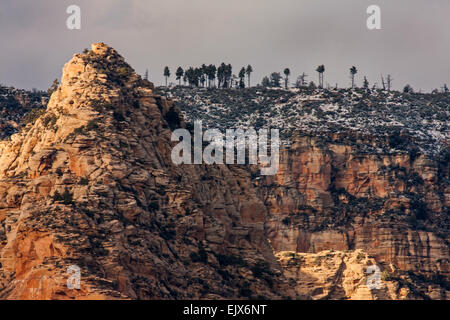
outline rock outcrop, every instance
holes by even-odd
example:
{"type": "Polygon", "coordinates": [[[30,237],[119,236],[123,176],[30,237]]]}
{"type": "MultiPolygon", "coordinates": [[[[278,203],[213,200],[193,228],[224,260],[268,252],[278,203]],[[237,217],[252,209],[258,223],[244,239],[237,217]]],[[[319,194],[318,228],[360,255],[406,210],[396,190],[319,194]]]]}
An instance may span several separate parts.
{"type": "MultiPolygon", "coordinates": [[[[224,129],[238,127],[271,127],[279,129],[283,144],[279,172],[273,177],[260,176],[258,166],[249,168],[254,185],[268,212],[265,224],[266,234],[276,254],[286,251],[312,256],[331,250],[346,252],[362,250],[372,257],[384,272],[395,272],[389,275],[408,284],[409,295],[383,295],[393,298],[449,299],[449,264],[450,150],[448,126],[450,95],[442,93],[424,94],[405,94],[380,90],[350,89],[323,89],[299,88],[287,90],[258,87],[240,90],[210,90],[177,87],[159,89],[174,97],[187,122],[201,118],[205,127],[224,129]]],[[[344,294],[341,298],[352,296],[344,294]]]]}
{"type": "Polygon", "coordinates": [[[295,287],[296,291],[310,296],[314,299],[338,299],[361,300],[384,300],[413,299],[416,297],[410,291],[408,287],[402,285],[392,279],[387,279],[386,272],[376,274],[373,269],[369,274],[369,267],[379,264],[376,260],[360,250],[343,252],[343,251],[326,250],[316,254],[298,253],[290,251],[280,252],[276,254],[283,267],[284,272],[289,281],[291,286],[295,287]],[[379,284],[374,280],[369,279],[370,276],[379,278],[379,284]]]}
{"type": "Polygon", "coordinates": [[[64,67],[61,85],[51,97],[46,111],[35,122],[0,145],[0,297],[4,299],[123,299],[250,298],[263,297],[273,299],[286,297],[297,298],[295,292],[288,287],[264,233],[265,208],[252,185],[246,169],[221,166],[175,166],[171,160],[171,129],[184,126],[182,117],[172,103],[154,92],[151,82],[141,79],[115,50],[101,43],[93,45],[91,52],[76,55],[64,67]],[[81,288],[75,291],[66,286],[72,265],[81,268],[81,288]],[[242,218],[247,210],[260,209],[256,220],[242,218]],[[252,271],[256,265],[265,267],[256,276],[252,271]]]}
{"type": "MultiPolygon", "coordinates": [[[[8,141],[0,141],[0,299],[211,299],[246,298],[287,299],[447,299],[449,274],[448,213],[450,197],[448,157],[431,157],[432,152],[370,152],[383,149],[384,138],[348,133],[334,134],[330,129],[328,138],[300,134],[290,137],[290,143],[283,150],[278,174],[271,177],[260,177],[256,166],[226,165],[174,165],[170,157],[172,148],[171,131],[188,125],[176,104],[157,93],[152,83],[139,77],[115,50],[99,42],[88,53],[76,54],[64,67],[61,85],[52,95],[46,110],[8,141]],[[368,267],[377,265],[382,273],[382,289],[371,290],[367,285],[368,267]],[[67,286],[78,267],[80,271],[80,289],[67,286]]],[[[321,102],[302,100],[309,105],[321,102]]],[[[290,92],[288,100],[297,98],[290,92]]]]}
{"type": "Polygon", "coordinates": [[[392,265],[400,272],[421,277],[425,286],[424,294],[446,299],[449,293],[447,284],[450,276],[449,257],[448,210],[449,206],[448,165],[421,155],[413,158],[408,153],[388,154],[362,154],[354,146],[310,137],[299,137],[282,155],[278,175],[260,180],[259,186],[260,195],[269,209],[269,217],[266,223],[267,235],[275,251],[292,251],[300,253],[319,253],[326,250],[364,250],[380,263],[392,265]]]}

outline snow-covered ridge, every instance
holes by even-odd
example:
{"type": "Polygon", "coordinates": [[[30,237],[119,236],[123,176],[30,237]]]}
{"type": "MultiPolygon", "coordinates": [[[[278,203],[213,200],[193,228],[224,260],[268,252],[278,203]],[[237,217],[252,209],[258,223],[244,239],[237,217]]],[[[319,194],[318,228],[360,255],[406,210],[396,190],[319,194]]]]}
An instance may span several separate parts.
{"type": "Polygon", "coordinates": [[[408,150],[414,147],[423,153],[433,154],[447,148],[450,140],[449,122],[450,110],[450,94],[406,94],[395,92],[340,89],[334,90],[293,89],[289,90],[258,88],[229,90],[177,87],[169,89],[159,88],[161,93],[172,97],[185,116],[188,123],[198,119],[203,120],[204,127],[221,129],[234,128],[279,128],[284,143],[288,145],[294,132],[324,136],[349,132],[364,136],[371,136],[389,143],[392,149],[408,150]]]}

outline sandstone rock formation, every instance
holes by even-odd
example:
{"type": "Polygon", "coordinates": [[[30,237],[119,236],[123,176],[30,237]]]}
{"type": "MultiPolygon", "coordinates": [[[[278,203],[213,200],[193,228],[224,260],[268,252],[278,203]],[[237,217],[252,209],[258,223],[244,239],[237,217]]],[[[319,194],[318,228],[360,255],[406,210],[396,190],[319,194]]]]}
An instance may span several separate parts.
{"type": "Polygon", "coordinates": [[[296,295],[284,282],[281,271],[264,234],[265,209],[244,169],[221,166],[174,166],[170,160],[171,142],[171,128],[183,126],[183,119],[169,101],[155,93],[152,83],[141,79],[114,49],[99,42],[86,54],[77,54],[64,67],[61,85],[51,98],[44,114],[9,141],[0,142],[0,297],[6,299],[121,299],[246,298],[259,296],[273,299],[296,295]],[[73,265],[81,267],[81,288],[73,291],[67,287],[68,268],[73,265]],[[243,219],[245,211],[260,207],[259,220],[243,219]],[[264,270],[255,277],[251,269],[263,262],[264,270]]]}
{"type": "Polygon", "coordinates": [[[383,274],[379,273],[380,281],[380,287],[372,286],[369,277],[375,273],[367,273],[369,266],[377,265],[377,261],[369,256],[361,250],[344,252],[342,251],[326,250],[316,254],[298,253],[290,251],[278,252],[277,255],[283,267],[285,275],[289,279],[291,287],[295,287],[297,292],[310,295],[314,299],[339,299],[362,300],[386,300],[414,298],[407,287],[403,287],[394,281],[388,281],[383,274]]]}
{"type": "Polygon", "coordinates": [[[283,90],[258,87],[242,90],[207,90],[177,87],[158,89],[173,96],[188,122],[200,118],[205,127],[217,127],[223,130],[230,127],[278,127],[284,144],[278,174],[272,177],[260,176],[258,166],[250,167],[251,177],[259,196],[268,210],[265,226],[266,234],[275,253],[287,251],[313,255],[330,250],[345,252],[362,250],[399,284],[399,288],[408,288],[408,294],[384,294],[391,298],[449,299],[449,275],[450,135],[448,127],[450,94],[404,94],[380,90],[348,89],[315,89],[303,88],[283,90]]]}
{"type": "Polygon", "coordinates": [[[267,233],[275,252],[284,251],[293,251],[301,253],[319,253],[326,250],[351,250],[360,249],[369,254],[379,263],[395,266],[398,272],[416,277],[423,293],[433,298],[446,299],[449,294],[449,240],[448,227],[449,189],[444,180],[448,178],[448,162],[445,169],[440,164],[422,155],[414,159],[404,153],[390,155],[374,154],[361,154],[351,145],[333,142],[324,143],[319,139],[301,136],[289,149],[284,150],[277,175],[262,180],[259,184],[261,197],[269,209],[269,217],[266,223],[267,233]]]}
{"type": "Polygon", "coordinates": [[[283,151],[279,173],[272,177],[259,177],[256,167],[216,165],[174,165],[171,160],[171,130],[185,126],[185,122],[177,106],[156,92],[152,83],[140,78],[115,50],[100,42],[85,54],[76,54],[64,67],[61,85],[52,95],[45,112],[8,141],[0,141],[0,299],[206,299],[249,298],[286,299],[446,299],[448,295],[448,210],[450,198],[448,165],[420,154],[413,157],[403,153],[376,154],[362,153],[352,144],[300,135],[292,138],[293,144],[283,151]],[[375,292],[367,287],[367,267],[377,265],[383,273],[383,287],[375,292]],[[67,286],[71,265],[81,268],[81,288],[73,290],[67,286]]]}

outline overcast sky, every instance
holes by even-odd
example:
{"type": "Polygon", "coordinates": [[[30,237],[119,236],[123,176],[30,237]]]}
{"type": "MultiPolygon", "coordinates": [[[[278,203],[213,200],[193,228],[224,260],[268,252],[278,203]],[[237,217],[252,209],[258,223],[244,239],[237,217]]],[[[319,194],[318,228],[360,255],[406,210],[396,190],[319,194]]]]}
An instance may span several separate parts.
{"type": "Polygon", "coordinates": [[[350,86],[349,69],[353,64],[358,68],[357,81],[361,84],[364,74],[371,83],[380,82],[380,74],[393,74],[395,88],[401,88],[408,83],[416,89],[429,90],[450,82],[450,0],[219,0],[1,0],[0,13],[0,83],[17,87],[47,89],[54,78],[60,78],[63,65],[77,52],[95,42],[105,42],[118,50],[138,73],[143,74],[149,68],[150,79],[157,84],[163,84],[163,67],[168,64],[173,74],[177,66],[185,67],[206,64],[232,63],[236,75],[242,66],[252,64],[254,70],[253,83],[260,82],[264,75],[290,67],[293,80],[304,71],[317,83],[316,67],[320,64],[326,65],[325,82],[331,85],[350,86]],[[366,8],[374,3],[381,7],[382,30],[368,30],[366,26],[366,8]],[[66,8],[73,3],[81,7],[82,30],[67,30],[66,25],[67,16],[66,8]]]}

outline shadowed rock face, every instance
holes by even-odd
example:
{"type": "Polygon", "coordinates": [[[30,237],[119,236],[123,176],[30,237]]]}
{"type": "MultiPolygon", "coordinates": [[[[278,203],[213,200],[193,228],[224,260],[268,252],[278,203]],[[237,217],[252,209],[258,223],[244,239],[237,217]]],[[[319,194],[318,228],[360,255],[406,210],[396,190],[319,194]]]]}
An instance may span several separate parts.
{"type": "MultiPolygon", "coordinates": [[[[446,299],[449,289],[449,209],[450,202],[448,124],[450,94],[419,94],[415,95],[358,89],[352,90],[312,90],[305,88],[287,90],[256,88],[237,90],[209,90],[201,88],[174,87],[158,89],[172,95],[188,121],[201,119],[206,127],[223,129],[236,126],[249,126],[257,128],[262,125],[279,128],[284,146],[277,175],[270,177],[259,176],[258,167],[250,168],[252,180],[269,213],[265,223],[266,235],[278,257],[280,252],[289,251],[305,254],[316,254],[328,250],[347,251],[362,250],[374,258],[380,266],[394,278],[402,278],[397,288],[407,288],[409,294],[395,297],[446,299]],[[405,286],[401,281],[407,281],[412,287],[405,286]]],[[[301,288],[306,278],[301,278],[301,288]]]]}
{"type": "Polygon", "coordinates": [[[416,280],[417,290],[432,298],[446,299],[449,293],[447,284],[449,279],[448,214],[449,201],[448,164],[423,156],[412,157],[406,153],[390,154],[361,154],[351,145],[331,141],[325,142],[319,138],[299,137],[291,147],[282,153],[278,175],[262,179],[259,185],[260,196],[269,209],[269,217],[266,222],[267,235],[275,252],[292,251],[302,253],[319,253],[326,250],[362,250],[374,258],[387,272],[398,275],[410,275],[416,280]]]}
{"type": "Polygon", "coordinates": [[[444,298],[447,293],[434,274],[448,279],[447,212],[450,190],[441,178],[448,179],[448,167],[423,156],[359,154],[351,145],[319,141],[309,137],[296,137],[290,149],[282,151],[280,170],[276,176],[256,179],[256,167],[213,165],[173,165],[170,155],[174,143],[170,141],[171,128],[185,127],[184,121],[177,107],[154,91],[153,84],[140,78],[114,49],[99,42],[87,54],[77,54],[65,65],[60,88],[52,95],[45,113],[7,141],[0,142],[0,299],[168,299],[269,298],[359,299],[444,298]],[[375,293],[367,288],[364,274],[368,266],[377,263],[385,273],[383,287],[375,293]],[[81,288],[73,291],[66,286],[72,264],[81,268],[81,288]]]}

